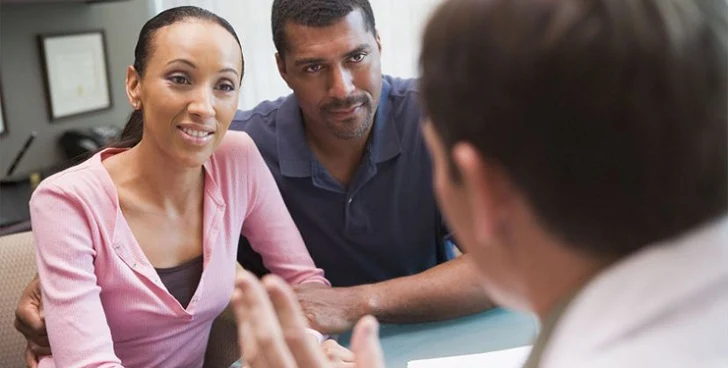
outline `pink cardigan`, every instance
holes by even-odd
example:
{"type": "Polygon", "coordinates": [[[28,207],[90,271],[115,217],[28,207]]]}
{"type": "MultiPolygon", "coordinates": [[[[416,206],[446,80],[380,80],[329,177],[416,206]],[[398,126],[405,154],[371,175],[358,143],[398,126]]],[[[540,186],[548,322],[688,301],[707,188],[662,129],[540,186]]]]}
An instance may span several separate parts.
{"type": "Polygon", "coordinates": [[[41,359],[40,367],[202,367],[212,321],[230,302],[234,284],[238,240],[242,230],[269,269],[293,284],[308,282],[328,283],[321,270],[315,267],[287,210],[272,176],[251,138],[243,132],[228,132],[217,150],[205,164],[205,184],[203,229],[204,233],[203,246],[204,270],[198,287],[188,307],[184,309],[168,291],[137,243],[120,209],[114,184],[102,163],[103,159],[121,151],[117,149],[106,149],[85,162],[44,180],[33,195],[30,205],[47,330],[54,356],[41,359]]]}

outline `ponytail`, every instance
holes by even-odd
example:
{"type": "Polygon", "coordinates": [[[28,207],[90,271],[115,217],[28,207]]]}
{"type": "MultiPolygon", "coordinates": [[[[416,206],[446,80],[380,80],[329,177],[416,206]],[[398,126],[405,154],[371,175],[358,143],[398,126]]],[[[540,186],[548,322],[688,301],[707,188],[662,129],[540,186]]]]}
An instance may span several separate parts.
{"type": "Polygon", "coordinates": [[[131,114],[128,121],[125,126],[118,141],[110,144],[106,147],[121,148],[130,148],[135,146],[141,141],[143,133],[143,115],[142,110],[134,110],[131,114]]]}

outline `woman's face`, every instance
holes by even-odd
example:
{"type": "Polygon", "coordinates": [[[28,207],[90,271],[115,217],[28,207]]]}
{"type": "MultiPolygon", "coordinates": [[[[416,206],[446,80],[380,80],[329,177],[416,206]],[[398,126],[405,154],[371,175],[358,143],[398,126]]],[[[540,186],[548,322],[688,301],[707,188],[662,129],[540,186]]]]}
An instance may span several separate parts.
{"type": "Polygon", "coordinates": [[[242,57],[240,48],[234,37],[220,25],[210,21],[193,19],[183,21],[158,29],[153,37],[151,50],[143,76],[139,76],[131,66],[127,74],[127,91],[131,102],[135,109],[142,109],[144,117],[144,132],[141,144],[150,145],[167,159],[186,167],[198,167],[209,158],[224,136],[236,112],[242,72],[242,57]]]}

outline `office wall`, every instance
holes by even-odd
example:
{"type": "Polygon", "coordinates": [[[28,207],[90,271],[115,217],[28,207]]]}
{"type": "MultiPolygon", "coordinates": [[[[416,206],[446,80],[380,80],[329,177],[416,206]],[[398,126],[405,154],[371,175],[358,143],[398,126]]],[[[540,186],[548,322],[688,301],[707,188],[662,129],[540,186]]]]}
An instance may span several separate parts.
{"type": "Polygon", "coordinates": [[[0,5],[0,81],[2,85],[2,95],[4,102],[7,134],[0,138],[0,179],[4,176],[14,157],[32,131],[38,132],[38,136],[17,168],[15,173],[26,173],[63,160],[63,155],[57,143],[58,137],[67,129],[107,124],[123,125],[131,110],[127,101],[124,89],[125,69],[133,60],[133,50],[141,25],[154,14],[151,0],[128,0],[101,4],[67,3],[8,5],[0,5]],[[104,29],[106,34],[112,105],[112,109],[50,122],[39,51],[36,39],[38,33],[61,33],[88,30],[104,29]]]}

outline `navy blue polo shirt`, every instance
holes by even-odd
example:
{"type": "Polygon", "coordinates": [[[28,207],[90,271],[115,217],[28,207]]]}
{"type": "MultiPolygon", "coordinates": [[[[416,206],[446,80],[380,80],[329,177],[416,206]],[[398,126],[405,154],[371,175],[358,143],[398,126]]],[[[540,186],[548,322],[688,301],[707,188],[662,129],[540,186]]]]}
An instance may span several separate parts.
{"type": "MultiPolygon", "coordinates": [[[[384,76],[382,91],[370,139],[359,167],[347,188],[335,180],[313,155],[306,142],[301,111],[295,95],[261,103],[251,111],[238,111],[230,129],[245,131],[253,138],[275,178],[291,216],[299,229],[315,264],[323,269],[334,286],[349,286],[375,282],[418,273],[452,258],[452,247],[444,243],[445,229],[433,195],[431,162],[419,127],[421,114],[415,80],[405,80],[384,76]]],[[[246,268],[263,273],[260,258],[243,238],[239,248],[239,260],[246,268]]]]}

